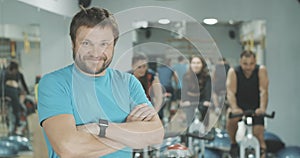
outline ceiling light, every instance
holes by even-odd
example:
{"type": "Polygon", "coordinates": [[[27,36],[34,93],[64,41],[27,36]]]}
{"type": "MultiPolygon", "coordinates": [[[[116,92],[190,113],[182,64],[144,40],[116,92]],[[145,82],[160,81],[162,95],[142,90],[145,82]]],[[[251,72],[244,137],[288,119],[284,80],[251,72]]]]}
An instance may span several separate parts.
{"type": "Polygon", "coordinates": [[[234,20],[230,20],[227,22],[231,25],[233,25],[235,23],[234,20]]]}
{"type": "Polygon", "coordinates": [[[160,19],[159,18],[158,23],[163,24],[169,24],[170,22],[170,20],[168,19],[160,19]]]}
{"type": "Polygon", "coordinates": [[[148,21],[136,21],[138,22],[134,22],[133,25],[134,28],[147,28],[148,26],[148,21]]]}
{"type": "Polygon", "coordinates": [[[217,19],[211,18],[207,18],[203,20],[204,23],[208,25],[213,25],[217,23],[219,21],[217,19]]]}

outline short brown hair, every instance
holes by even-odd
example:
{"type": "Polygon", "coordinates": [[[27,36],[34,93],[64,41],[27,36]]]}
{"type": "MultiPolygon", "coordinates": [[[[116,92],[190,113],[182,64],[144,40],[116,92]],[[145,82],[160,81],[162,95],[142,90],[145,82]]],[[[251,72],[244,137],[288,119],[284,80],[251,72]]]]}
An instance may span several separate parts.
{"type": "Polygon", "coordinates": [[[83,9],[74,16],[71,23],[70,28],[70,34],[72,42],[75,46],[76,32],[80,26],[85,26],[91,28],[97,25],[103,27],[103,28],[107,26],[111,27],[113,32],[114,38],[114,45],[115,45],[118,39],[119,33],[118,25],[114,16],[105,9],[104,8],[100,8],[92,7],[94,8],[87,9],[83,9]]]}
{"type": "Polygon", "coordinates": [[[243,51],[240,55],[240,58],[245,57],[249,57],[254,56],[252,57],[256,58],[256,54],[251,51],[247,50],[243,51]]]}
{"type": "Polygon", "coordinates": [[[132,58],[132,65],[141,60],[148,60],[147,56],[145,54],[141,53],[136,53],[132,58]]]}
{"type": "Polygon", "coordinates": [[[17,62],[13,61],[11,61],[8,67],[8,68],[10,71],[15,70],[19,70],[19,66],[17,62]]]}

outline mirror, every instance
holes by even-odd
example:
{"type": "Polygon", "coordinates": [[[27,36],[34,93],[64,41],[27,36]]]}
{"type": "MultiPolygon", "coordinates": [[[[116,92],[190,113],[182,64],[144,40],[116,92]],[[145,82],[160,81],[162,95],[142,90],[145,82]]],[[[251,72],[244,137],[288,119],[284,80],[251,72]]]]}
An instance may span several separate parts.
{"type": "Polygon", "coordinates": [[[28,88],[32,91],[35,81],[36,76],[41,74],[40,61],[40,28],[37,17],[38,17],[38,10],[21,2],[8,0],[2,0],[0,3],[1,12],[0,35],[0,57],[1,61],[9,63],[11,60],[19,62],[19,67],[25,78],[28,88]],[[22,12],[19,11],[22,10],[22,12]]]}
{"type": "MultiPolygon", "coordinates": [[[[181,56],[185,57],[184,63],[188,65],[189,63],[188,59],[193,55],[201,54],[205,60],[212,80],[213,81],[214,76],[219,75],[219,78],[224,78],[220,82],[225,85],[226,75],[224,70],[218,74],[217,73],[216,68],[219,63],[221,57],[225,58],[228,64],[232,67],[237,66],[239,63],[240,55],[243,50],[250,50],[257,54],[257,64],[265,64],[265,50],[266,22],[263,20],[253,20],[251,21],[239,21],[219,22],[213,25],[203,24],[202,25],[204,29],[198,30],[199,23],[194,22],[178,21],[170,22],[167,24],[161,24],[157,22],[136,22],[132,25],[136,27],[133,42],[133,54],[143,52],[148,58],[148,64],[149,68],[158,74],[163,88],[168,89],[162,84],[166,82],[162,80],[166,73],[160,73],[159,69],[161,65],[165,65],[171,69],[178,63],[177,57],[181,56]],[[198,35],[196,32],[203,32],[198,35]]],[[[225,93],[221,93],[222,95],[215,93],[211,93],[211,104],[218,102],[221,111],[225,99],[216,102],[218,96],[218,100],[225,98],[225,93]]],[[[173,107],[179,105],[180,98],[170,91],[175,97],[168,107],[167,112],[172,111],[173,107]]],[[[209,125],[214,126],[218,120],[218,116],[222,113],[215,114],[214,110],[212,115],[208,116],[210,121],[212,121],[209,125]]],[[[225,129],[225,122],[219,122],[219,126],[222,126],[221,129],[225,129]]],[[[173,88],[177,87],[176,83],[172,83],[173,88]]],[[[193,111],[189,111],[189,115],[193,116],[193,111]]],[[[212,87],[216,86],[216,82],[212,83],[212,87]]],[[[208,127],[209,130],[212,127],[208,127]]],[[[180,116],[182,121],[182,116],[180,116]]]]}
{"type": "MultiPolygon", "coordinates": [[[[252,21],[220,22],[214,25],[201,24],[207,30],[211,37],[205,38],[197,37],[191,40],[202,43],[203,49],[207,45],[216,44],[222,56],[226,58],[229,63],[233,66],[238,64],[239,58],[239,54],[244,50],[251,50],[257,54],[257,64],[264,64],[265,62],[264,55],[265,49],[266,24],[265,20],[250,20],[252,21]]],[[[184,55],[189,56],[197,51],[191,42],[179,36],[181,35],[175,32],[178,31],[178,24],[181,28],[184,26],[180,26],[180,22],[172,22],[168,24],[165,24],[169,30],[174,30],[174,32],[158,28],[161,24],[157,22],[149,22],[149,27],[145,28],[140,28],[136,29],[134,42],[132,46],[136,46],[135,52],[143,52],[149,56],[149,58],[163,58],[167,57],[176,59],[176,56],[167,56],[162,52],[167,50],[155,50],[155,46],[149,49],[145,43],[153,42],[164,43],[177,50],[184,55]]],[[[193,23],[185,22],[184,34],[192,34],[192,27],[197,24],[193,23]]],[[[207,50],[208,53],[215,50],[207,50]]]]}

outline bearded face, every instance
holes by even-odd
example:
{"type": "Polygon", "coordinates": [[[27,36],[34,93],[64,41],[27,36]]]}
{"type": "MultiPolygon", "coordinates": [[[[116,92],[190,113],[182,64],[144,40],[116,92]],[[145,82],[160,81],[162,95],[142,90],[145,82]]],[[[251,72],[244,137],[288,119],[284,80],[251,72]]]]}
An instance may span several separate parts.
{"type": "Polygon", "coordinates": [[[246,76],[250,76],[254,70],[256,65],[256,60],[254,56],[247,57],[243,56],[240,60],[240,64],[243,71],[246,76]]]}
{"type": "Polygon", "coordinates": [[[73,47],[73,58],[77,67],[83,72],[89,75],[97,76],[102,74],[105,69],[109,66],[112,60],[114,49],[114,38],[112,29],[109,27],[104,27],[96,26],[92,28],[84,27],[86,26],[82,26],[78,28],[76,34],[76,38],[75,43],[73,47]]]}

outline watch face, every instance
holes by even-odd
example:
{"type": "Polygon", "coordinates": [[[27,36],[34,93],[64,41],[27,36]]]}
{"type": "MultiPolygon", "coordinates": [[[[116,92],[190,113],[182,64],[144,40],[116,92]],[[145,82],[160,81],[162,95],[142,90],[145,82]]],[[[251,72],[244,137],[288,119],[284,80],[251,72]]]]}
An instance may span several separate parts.
{"type": "Polygon", "coordinates": [[[98,124],[101,126],[108,127],[108,124],[100,123],[98,124]]]}
{"type": "Polygon", "coordinates": [[[104,126],[107,127],[108,125],[108,121],[106,120],[101,119],[100,118],[99,123],[100,126],[104,126]]]}

